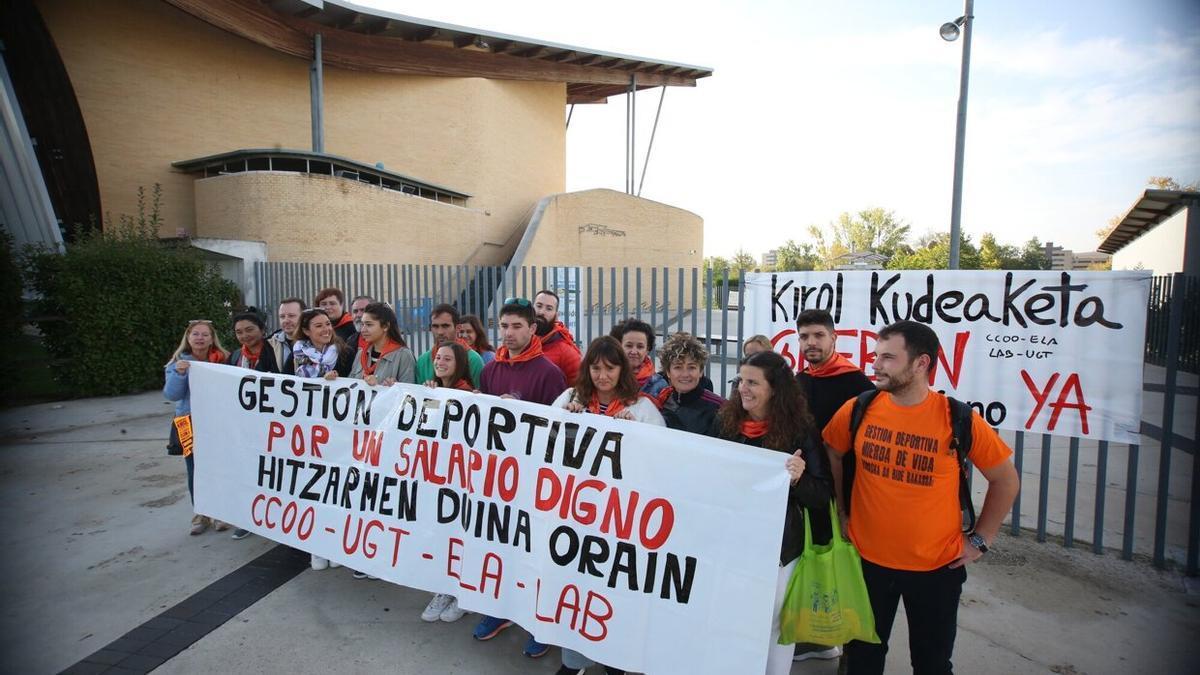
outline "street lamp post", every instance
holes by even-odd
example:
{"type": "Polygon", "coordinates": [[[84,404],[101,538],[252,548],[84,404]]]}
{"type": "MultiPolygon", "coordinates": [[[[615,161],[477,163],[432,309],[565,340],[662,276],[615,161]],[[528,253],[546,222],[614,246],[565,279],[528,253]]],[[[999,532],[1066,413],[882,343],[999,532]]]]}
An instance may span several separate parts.
{"type": "Polygon", "coordinates": [[[963,39],[960,78],[960,88],[957,111],[955,154],[952,199],[949,269],[958,269],[960,257],[962,190],[964,163],[965,135],[972,28],[973,20],[973,0],[965,0],[964,15],[952,22],[947,22],[941,26],[939,34],[946,41],[955,41],[961,32],[963,39]]]}

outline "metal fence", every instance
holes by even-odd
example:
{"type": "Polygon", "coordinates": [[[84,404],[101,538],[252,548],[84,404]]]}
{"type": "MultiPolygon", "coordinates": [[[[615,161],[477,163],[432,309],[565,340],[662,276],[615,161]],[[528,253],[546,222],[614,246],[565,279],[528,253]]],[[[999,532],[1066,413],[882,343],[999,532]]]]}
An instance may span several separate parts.
{"type": "MultiPolygon", "coordinates": [[[[1189,575],[1197,575],[1200,534],[1200,511],[1196,497],[1200,489],[1200,467],[1194,462],[1196,438],[1196,386],[1179,383],[1181,370],[1195,373],[1200,332],[1196,317],[1197,278],[1179,275],[1154,278],[1148,312],[1143,443],[1127,445],[1038,434],[1001,432],[1012,448],[1023,487],[1008,519],[1008,531],[1016,537],[1030,529],[1039,542],[1054,537],[1067,547],[1087,545],[1099,556],[1114,546],[1123,559],[1147,559],[1157,566],[1184,564],[1189,575]],[[1177,433],[1185,423],[1190,437],[1177,433]]],[[[255,266],[258,305],[271,308],[287,296],[311,300],[322,287],[333,286],[344,290],[349,298],[362,293],[395,306],[402,331],[417,354],[430,348],[429,315],[433,305],[449,301],[463,313],[480,315],[494,345],[498,342],[498,310],[508,296],[531,298],[541,289],[553,289],[560,297],[560,316],[583,347],[628,315],[653,325],[659,342],[676,331],[689,331],[707,345],[711,356],[706,371],[717,392],[727,396],[745,337],[741,281],[714,277],[712,271],[689,268],[442,266],[424,265],[259,263],[255,266]]],[[[973,480],[976,503],[981,503],[987,481],[973,480]]]]}
{"type": "Polygon", "coordinates": [[[1145,355],[1145,362],[1164,367],[1167,361],[1168,339],[1170,332],[1170,310],[1172,298],[1182,295],[1184,308],[1180,327],[1178,368],[1182,371],[1195,374],[1200,372],[1200,311],[1196,308],[1200,300],[1200,277],[1178,275],[1174,276],[1159,276],[1153,278],[1147,312],[1147,335],[1145,355]]]}

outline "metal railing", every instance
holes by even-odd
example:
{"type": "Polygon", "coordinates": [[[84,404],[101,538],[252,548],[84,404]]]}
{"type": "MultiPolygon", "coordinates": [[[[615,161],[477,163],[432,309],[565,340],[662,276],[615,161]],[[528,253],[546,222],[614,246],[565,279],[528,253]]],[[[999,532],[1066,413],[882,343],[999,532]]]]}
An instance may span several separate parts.
{"type": "MultiPolygon", "coordinates": [[[[1114,546],[1123,559],[1147,559],[1159,567],[1182,563],[1189,575],[1196,575],[1200,556],[1200,511],[1196,497],[1200,487],[1200,470],[1195,461],[1196,419],[1176,415],[1176,409],[1195,411],[1196,388],[1180,381],[1182,371],[1193,369],[1199,330],[1196,319],[1197,279],[1178,275],[1154,280],[1148,310],[1146,408],[1142,444],[1119,444],[1020,432],[1001,432],[1012,449],[1023,487],[1008,519],[1008,532],[1018,537],[1027,526],[1042,543],[1055,536],[1068,548],[1086,543],[1098,555],[1114,546]],[[1191,424],[1181,435],[1181,424],[1191,424]]],[[[429,309],[440,302],[454,303],[461,313],[481,316],[493,344],[498,343],[497,313],[506,296],[531,297],[546,287],[560,295],[560,315],[582,348],[627,315],[639,318],[654,326],[658,343],[676,331],[689,331],[709,347],[710,358],[705,369],[717,392],[727,396],[745,337],[742,281],[695,268],[539,267],[275,263],[257,263],[256,278],[260,305],[272,309],[283,297],[296,296],[310,300],[326,285],[343,289],[349,298],[362,293],[391,303],[397,310],[402,331],[417,354],[430,348],[429,309]]],[[[987,481],[973,480],[976,503],[981,504],[987,481]]]]}

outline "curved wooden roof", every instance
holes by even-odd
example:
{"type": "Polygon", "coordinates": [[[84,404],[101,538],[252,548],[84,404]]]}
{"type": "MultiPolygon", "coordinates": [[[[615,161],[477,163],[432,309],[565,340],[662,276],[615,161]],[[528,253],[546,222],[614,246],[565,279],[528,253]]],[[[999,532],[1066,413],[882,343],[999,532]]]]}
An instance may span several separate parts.
{"type": "Polygon", "coordinates": [[[164,0],[170,4],[214,26],[277,51],[307,59],[313,58],[312,36],[320,32],[324,64],[354,70],[399,74],[563,82],[567,84],[567,103],[604,103],[608,97],[626,92],[635,75],[637,89],[661,86],[695,86],[696,80],[713,74],[709,68],[609,53],[402,16],[335,0],[164,0]]]}

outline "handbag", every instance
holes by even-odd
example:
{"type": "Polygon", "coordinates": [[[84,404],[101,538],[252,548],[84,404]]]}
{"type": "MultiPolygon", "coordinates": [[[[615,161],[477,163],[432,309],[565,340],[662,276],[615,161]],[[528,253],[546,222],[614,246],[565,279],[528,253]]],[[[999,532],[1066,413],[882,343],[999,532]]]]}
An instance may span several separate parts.
{"type": "Polygon", "coordinates": [[[880,640],[876,633],[874,617],[862,572],[861,559],[855,546],[842,536],[836,507],[831,504],[830,517],[833,535],[828,545],[813,546],[810,518],[804,517],[805,547],[789,581],[781,611],[779,645],[801,642],[835,646],[854,640],[879,644],[880,640]]]}

